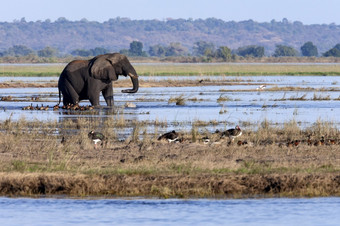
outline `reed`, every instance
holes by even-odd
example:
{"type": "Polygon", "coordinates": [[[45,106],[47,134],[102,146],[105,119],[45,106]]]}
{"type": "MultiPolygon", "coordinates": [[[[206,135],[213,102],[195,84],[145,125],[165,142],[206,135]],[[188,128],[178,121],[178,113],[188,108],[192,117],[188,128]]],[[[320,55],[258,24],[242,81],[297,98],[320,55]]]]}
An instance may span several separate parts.
{"type": "Polygon", "coordinates": [[[221,102],[231,101],[232,99],[226,96],[224,96],[221,94],[217,100],[218,103],[221,102]]]}
{"type": "Polygon", "coordinates": [[[177,105],[185,105],[185,98],[183,94],[182,95],[174,97],[170,97],[168,101],[168,103],[175,103],[177,105]]]}
{"type": "Polygon", "coordinates": [[[312,100],[316,101],[319,100],[323,100],[321,101],[327,100],[331,100],[330,95],[324,96],[320,95],[322,94],[316,95],[318,94],[314,93],[312,100]]]}
{"type": "Polygon", "coordinates": [[[304,94],[300,96],[295,95],[297,96],[292,96],[289,98],[288,99],[288,100],[295,101],[306,101],[307,99],[306,100],[307,93],[304,94]]]}

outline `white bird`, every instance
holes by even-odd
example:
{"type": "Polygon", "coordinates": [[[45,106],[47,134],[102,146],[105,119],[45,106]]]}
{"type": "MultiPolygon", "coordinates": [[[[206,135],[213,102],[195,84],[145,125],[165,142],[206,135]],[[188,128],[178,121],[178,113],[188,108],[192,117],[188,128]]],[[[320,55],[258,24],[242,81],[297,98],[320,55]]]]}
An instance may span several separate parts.
{"type": "Polygon", "coordinates": [[[260,91],[264,90],[266,87],[266,85],[260,85],[260,86],[255,89],[260,91]]]}

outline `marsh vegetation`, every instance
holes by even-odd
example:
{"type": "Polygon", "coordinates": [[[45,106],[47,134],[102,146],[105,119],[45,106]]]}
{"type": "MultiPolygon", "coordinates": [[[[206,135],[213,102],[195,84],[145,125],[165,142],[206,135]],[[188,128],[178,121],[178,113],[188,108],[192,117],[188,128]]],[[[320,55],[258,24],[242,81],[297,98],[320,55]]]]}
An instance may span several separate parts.
{"type": "Polygon", "coordinates": [[[31,122],[23,119],[16,122],[8,120],[1,123],[1,178],[0,194],[11,195],[65,194],[72,195],[117,195],[121,196],[204,197],[251,195],[318,196],[339,195],[339,134],[334,125],[326,122],[317,122],[313,127],[301,130],[295,122],[288,122],[281,128],[269,125],[265,120],[257,131],[245,130],[240,138],[231,143],[228,139],[220,139],[219,135],[207,131],[201,132],[195,129],[206,124],[196,121],[191,130],[179,132],[184,140],[180,143],[169,143],[165,141],[157,141],[158,134],[146,132],[147,123],[135,121],[113,120],[105,122],[105,126],[97,121],[84,119],[66,120],[61,123],[53,122],[31,122]],[[108,141],[97,149],[87,136],[88,132],[93,129],[104,133],[108,141]],[[124,140],[119,140],[114,132],[124,127],[134,127],[134,132],[124,140]],[[207,144],[201,139],[208,136],[211,141],[207,144]],[[324,143],[317,143],[324,138],[324,143]]]}
{"type": "MultiPolygon", "coordinates": [[[[149,65],[136,65],[136,70],[149,75],[140,77],[141,88],[137,94],[131,95],[122,94],[119,90],[115,91],[115,109],[102,108],[85,111],[76,111],[64,109],[53,111],[52,107],[45,111],[21,111],[24,106],[54,106],[57,102],[56,77],[38,78],[0,78],[1,93],[0,112],[2,119],[0,123],[0,163],[0,194],[5,195],[45,195],[62,194],[79,196],[98,195],[178,197],[238,197],[262,195],[273,196],[339,196],[340,179],[339,133],[338,108],[340,93],[336,76],[251,76],[253,72],[280,74],[279,70],[292,70],[290,66],[302,67],[298,71],[320,72],[333,74],[329,71],[339,71],[338,65],[313,65],[308,69],[309,65],[287,65],[286,69],[281,65],[186,65],[149,65]],[[242,128],[243,134],[233,142],[215,132],[235,127],[236,124],[242,128]],[[181,136],[182,143],[171,143],[156,140],[161,134],[175,129],[181,136]],[[93,130],[103,133],[108,141],[95,148],[87,133],[93,130]],[[248,75],[244,76],[212,75],[225,70],[248,75]],[[169,76],[171,74],[192,73],[196,76],[169,76]],[[127,102],[135,103],[135,108],[124,107],[127,102]],[[158,76],[163,70],[168,72],[168,76],[158,76]],[[29,88],[21,88],[30,83],[29,88]]],[[[129,85],[129,81],[121,79],[114,84],[115,89],[129,85]]]]}

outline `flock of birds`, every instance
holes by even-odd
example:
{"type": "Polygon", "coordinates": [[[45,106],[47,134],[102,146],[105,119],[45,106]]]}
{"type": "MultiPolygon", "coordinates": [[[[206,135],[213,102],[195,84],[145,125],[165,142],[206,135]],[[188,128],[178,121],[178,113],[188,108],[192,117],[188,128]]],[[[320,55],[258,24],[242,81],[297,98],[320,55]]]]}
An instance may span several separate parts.
{"type": "MultiPolygon", "coordinates": [[[[229,138],[229,144],[233,143],[235,139],[236,138],[242,135],[242,131],[238,125],[234,128],[233,128],[220,132],[222,131],[217,130],[216,129],[215,134],[218,134],[220,139],[227,137],[229,138]]],[[[183,140],[183,138],[181,138],[179,133],[178,133],[174,130],[170,131],[172,132],[168,132],[158,137],[158,140],[166,140],[170,143],[175,142],[175,143],[182,142],[183,140]]],[[[210,137],[206,136],[202,138],[203,143],[206,144],[211,143],[210,137]]],[[[238,142],[239,145],[243,145],[247,144],[247,141],[238,141],[238,142]]]]}
{"type": "MultiPolygon", "coordinates": [[[[81,106],[78,104],[67,104],[69,105],[64,105],[60,108],[68,110],[83,111],[93,110],[94,108],[94,106],[89,105],[81,106]]],[[[54,110],[58,110],[60,109],[59,105],[55,105],[53,108],[54,110]]]]}
{"type": "MultiPolygon", "coordinates": [[[[236,138],[242,135],[242,131],[239,126],[234,127],[236,128],[229,129],[225,131],[221,132],[217,130],[215,133],[219,133],[220,134],[220,138],[228,137],[230,140],[230,142],[233,142],[235,138],[236,138]]],[[[174,130],[171,131],[166,133],[158,137],[158,141],[164,140],[168,141],[170,143],[174,142],[175,143],[182,142],[184,138],[181,138],[179,133],[178,133],[174,130]]],[[[102,133],[94,131],[90,131],[88,135],[88,136],[94,143],[96,149],[97,147],[97,143],[101,142],[101,145],[106,142],[106,138],[105,137],[102,133]]],[[[209,143],[210,141],[211,140],[207,137],[202,138],[202,139],[204,143],[209,143]]],[[[240,145],[245,144],[244,141],[240,145]]]]}
{"type": "MultiPolygon", "coordinates": [[[[323,135],[320,140],[312,140],[309,134],[308,139],[304,140],[297,140],[289,141],[285,143],[280,143],[279,146],[295,147],[301,144],[306,144],[310,146],[334,145],[339,143],[336,139],[330,139],[326,140],[323,135]]],[[[229,145],[233,143],[235,139],[241,136],[242,132],[241,128],[237,125],[236,127],[223,131],[216,130],[215,134],[219,135],[219,139],[229,138],[229,145]]],[[[174,130],[171,131],[159,136],[157,140],[160,141],[164,140],[170,143],[179,143],[183,142],[183,138],[174,130]]],[[[103,134],[99,132],[91,131],[88,136],[94,143],[96,149],[97,147],[97,143],[101,142],[101,145],[106,142],[106,138],[103,134]]],[[[238,140],[236,144],[239,146],[246,145],[252,145],[252,143],[246,141],[238,140]]],[[[204,144],[208,144],[212,141],[207,137],[203,137],[202,140],[204,144]]]]}
{"type": "Polygon", "coordinates": [[[286,145],[287,147],[291,147],[298,146],[301,144],[306,144],[310,146],[318,146],[329,145],[333,145],[338,144],[338,141],[335,139],[328,139],[326,140],[323,135],[321,138],[322,139],[312,140],[310,134],[307,138],[307,140],[298,140],[288,141],[286,145]]]}
{"type": "Polygon", "coordinates": [[[0,100],[3,101],[11,101],[12,100],[12,96],[3,96],[3,98],[2,96],[0,100]]]}
{"type": "Polygon", "coordinates": [[[22,110],[42,110],[46,111],[49,110],[49,105],[45,106],[44,106],[42,103],[40,107],[38,104],[34,107],[32,103],[31,105],[23,107],[22,110]]]}
{"type": "MultiPolygon", "coordinates": [[[[62,106],[61,109],[71,110],[80,111],[85,111],[92,110],[95,108],[91,105],[81,106],[78,104],[74,105],[70,104],[66,106],[62,106]]],[[[38,104],[35,107],[31,102],[31,105],[23,107],[22,110],[45,110],[45,111],[49,110],[49,105],[45,106],[42,103],[40,107],[38,104]]],[[[55,105],[53,108],[54,111],[56,111],[60,109],[60,107],[59,105],[55,105]]]]}

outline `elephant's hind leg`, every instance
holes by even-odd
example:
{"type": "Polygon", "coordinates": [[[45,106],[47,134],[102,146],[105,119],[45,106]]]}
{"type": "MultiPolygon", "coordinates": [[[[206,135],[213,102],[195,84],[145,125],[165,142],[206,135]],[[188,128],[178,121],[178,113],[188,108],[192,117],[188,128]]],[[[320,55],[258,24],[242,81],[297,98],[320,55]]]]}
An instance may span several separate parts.
{"type": "Polygon", "coordinates": [[[65,82],[65,86],[61,89],[63,94],[63,101],[64,105],[66,105],[70,104],[74,105],[79,103],[79,96],[77,92],[75,91],[73,87],[69,82],[65,82]]]}

